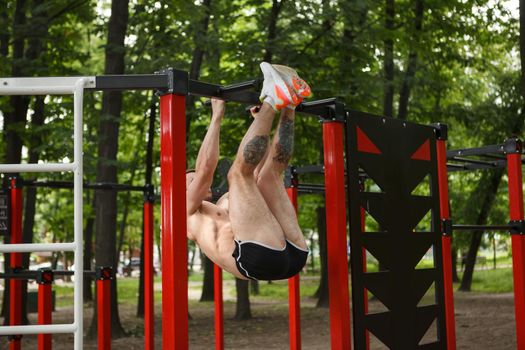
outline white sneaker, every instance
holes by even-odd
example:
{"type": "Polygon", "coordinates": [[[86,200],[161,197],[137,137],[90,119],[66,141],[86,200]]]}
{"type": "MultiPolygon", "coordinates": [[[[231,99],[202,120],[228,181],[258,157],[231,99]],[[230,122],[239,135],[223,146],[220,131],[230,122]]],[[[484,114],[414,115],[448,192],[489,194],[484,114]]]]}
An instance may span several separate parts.
{"type": "Polygon", "coordinates": [[[288,86],[276,69],[270,64],[266,62],[262,62],[260,65],[261,70],[263,73],[264,79],[263,86],[261,91],[260,100],[271,105],[274,110],[279,110],[293,103],[293,99],[292,95],[295,95],[292,88],[288,86]]]}
{"type": "Polygon", "coordinates": [[[311,90],[308,84],[304,80],[300,78],[297,72],[292,68],[287,66],[281,65],[271,65],[279,74],[283,79],[287,85],[293,88],[293,89],[301,99],[311,97],[311,90]]]}

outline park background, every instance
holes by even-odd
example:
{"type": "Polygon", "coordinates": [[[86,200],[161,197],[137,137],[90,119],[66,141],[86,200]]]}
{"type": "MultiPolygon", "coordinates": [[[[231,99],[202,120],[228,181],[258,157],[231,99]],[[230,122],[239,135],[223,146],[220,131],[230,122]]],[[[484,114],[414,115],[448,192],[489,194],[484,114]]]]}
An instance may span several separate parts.
{"type": "MultiPolygon", "coordinates": [[[[0,5],[0,76],[57,76],[152,73],[168,66],[188,70],[192,79],[226,84],[260,77],[259,64],[262,60],[294,66],[312,87],[315,99],[336,96],[344,100],[349,108],[425,124],[439,122],[449,124],[449,149],[500,143],[512,135],[523,137],[525,80],[525,9],[520,13],[518,1],[455,0],[194,0],[149,1],[131,0],[1,0],[0,5]]],[[[454,234],[453,257],[456,288],[459,348],[514,349],[514,333],[510,239],[506,233],[478,232],[454,234]]],[[[85,191],[85,267],[111,265],[119,272],[112,308],[112,329],[115,348],[140,348],[143,329],[140,317],[143,313],[140,256],[142,229],[142,194],[138,194],[85,191]]],[[[148,122],[157,97],[150,92],[97,92],[85,94],[84,164],[85,181],[142,185],[145,181],[148,122]]],[[[66,161],[72,154],[72,100],[65,97],[13,97],[0,97],[2,137],[0,143],[2,163],[66,161]]],[[[247,283],[225,276],[226,347],[231,348],[287,348],[287,288],[284,282],[247,283]]],[[[299,221],[313,252],[302,276],[304,348],[322,349],[329,348],[326,267],[326,230],[324,226],[324,198],[319,195],[306,195],[299,198],[299,221]]],[[[507,179],[503,169],[449,175],[451,213],[458,223],[490,224],[508,222],[507,179]]],[[[70,241],[73,234],[73,196],[69,190],[26,189],[24,199],[24,240],[36,242],[70,241]]],[[[189,241],[190,295],[190,347],[206,349],[213,345],[213,276],[211,263],[189,241]]],[[[296,125],[296,145],[292,165],[322,164],[322,136],[318,119],[299,116],[296,125]]],[[[228,104],[221,132],[221,157],[231,160],[251,120],[242,105],[228,104]]],[[[210,118],[210,110],[200,98],[187,98],[188,167],[192,167],[210,118]]],[[[66,280],[57,280],[55,322],[72,320],[72,284],[66,280]]],[[[27,266],[72,269],[72,255],[57,253],[47,256],[32,254],[24,259],[27,266]]],[[[89,311],[93,309],[93,284],[85,284],[86,334],[89,340],[96,336],[89,311]]],[[[153,146],[153,184],[159,189],[158,120],[153,146]]],[[[160,265],[157,259],[156,312],[160,333],[160,265]]],[[[160,205],[155,206],[156,253],[159,257],[160,205]]],[[[29,174],[27,178],[45,180],[71,180],[56,174],[29,174]]],[[[54,337],[57,345],[68,349],[68,335],[54,337]]],[[[304,177],[309,183],[323,183],[320,175],[304,177]]],[[[368,268],[378,268],[372,256],[368,268]]],[[[27,321],[35,323],[34,314],[29,314],[27,321]]],[[[1,338],[0,348],[6,347],[6,338],[1,338]]],[[[216,184],[225,180],[217,175],[216,184]]]]}

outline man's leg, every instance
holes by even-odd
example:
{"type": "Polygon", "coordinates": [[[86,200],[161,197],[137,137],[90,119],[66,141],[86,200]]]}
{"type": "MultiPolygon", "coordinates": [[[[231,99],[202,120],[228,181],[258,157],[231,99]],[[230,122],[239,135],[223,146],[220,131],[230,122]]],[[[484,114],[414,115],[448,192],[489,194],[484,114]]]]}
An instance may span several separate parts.
{"type": "Polygon", "coordinates": [[[297,246],[303,249],[307,249],[307,245],[297,220],[295,210],[286,192],[283,182],[282,175],[287,166],[293,152],[294,134],[294,123],[295,113],[292,109],[284,108],[281,113],[278,129],[274,136],[269,154],[259,173],[257,181],[257,185],[268,206],[280,225],[284,233],[286,239],[297,246]]]}
{"type": "Polygon", "coordinates": [[[244,137],[240,145],[234,162],[228,174],[229,188],[229,214],[235,239],[243,241],[252,240],[269,246],[276,249],[284,248],[285,240],[281,226],[272,213],[257,186],[254,174],[255,169],[265,156],[269,141],[269,135],[275,114],[270,104],[264,103],[258,113],[254,115],[254,120],[244,137]]]}

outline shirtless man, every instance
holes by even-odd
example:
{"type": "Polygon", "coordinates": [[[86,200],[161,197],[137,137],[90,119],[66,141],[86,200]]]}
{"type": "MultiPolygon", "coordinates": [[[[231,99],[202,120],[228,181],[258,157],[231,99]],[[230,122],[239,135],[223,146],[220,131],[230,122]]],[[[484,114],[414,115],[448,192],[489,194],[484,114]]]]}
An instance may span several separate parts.
{"type": "Polygon", "coordinates": [[[254,119],[240,145],[234,162],[228,174],[229,192],[220,198],[216,204],[209,202],[214,171],[218,163],[220,126],[225,110],[224,100],[212,99],[212,116],[211,123],[199,151],[194,171],[189,171],[186,176],[188,238],[194,240],[208,258],[225,270],[242,279],[273,280],[290,278],[304,267],[308,254],[308,248],[297,221],[296,214],[283,185],[282,175],[292,155],[295,108],[304,98],[310,96],[310,89],[292,68],[271,65],[264,62],[260,65],[265,78],[261,94],[262,106],[250,109],[254,119]],[[268,148],[269,136],[276,111],[280,111],[280,122],[271,144],[268,148]]]}

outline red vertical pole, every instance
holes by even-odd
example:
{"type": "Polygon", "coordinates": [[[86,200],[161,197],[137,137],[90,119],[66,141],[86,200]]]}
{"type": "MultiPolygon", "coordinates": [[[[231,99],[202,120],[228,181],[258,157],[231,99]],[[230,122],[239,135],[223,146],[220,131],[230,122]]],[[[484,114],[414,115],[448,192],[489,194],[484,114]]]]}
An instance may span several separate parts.
{"type": "Polygon", "coordinates": [[[111,289],[112,269],[109,267],[100,267],[97,271],[97,320],[98,342],[98,350],[111,350],[111,344],[111,289]]]}
{"type": "MultiPolygon", "coordinates": [[[[456,338],[455,327],[454,304],[452,268],[451,238],[451,234],[442,234],[442,251],[444,291],[445,313],[447,344],[447,350],[456,350],[456,338]]],[[[447,167],[446,146],[445,139],[436,139],[439,194],[440,210],[442,222],[450,219],[449,202],[447,167]]]]}
{"type": "MultiPolygon", "coordinates": [[[[38,325],[47,325],[52,324],[52,292],[53,272],[49,269],[44,271],[40,271],[37,279],[38,287],[38,325]]],[[[52,350],[52,334],[38,334],[38,350],[52,350]]]]}
{"type": "MultiPolygon", "coordinates": [[[[525,237],[524,232],[512,234],[512,252],[513,268],[514,290],[514,298],[517,342],[517,349],[521,350],[525,349],[525,237]]],[[[515,152],[507,152],[508,190],[510,218],[511,221],[519,221],[523,222],[524,218],[523,191],[523,185],[521,155],[521,142],[518,140],[514,140],[516,143],[515,152]]]]}
{"type": "Polygon", "coordinates": [[[162,349],[174,349],[181,350],[188,349],[188,293],[187,248],[185,172],[186,168],[185,121],[185,96],[172,94],[167,94],[160,97],[161,155],[161,195],[162,217],[162,343],[162,349]]]}
{"type": "Polygon", "coordinates": [[[332,349],[343,350],[351,350],[350,327],[350,307],[348,283],[348,269],[347,246],[345,183],[343,141],[343,122],[327,121],[323,125],[323,133],[326,201],[327,233],[328,272],[330,315],[331,343],[332,349]]]}
{"type": "Polygon", "coordinates": [[[222,276],[222,270],[219,266],[214,264],[214,295],[215,317],[215,350],[224,350],[224,327],[223,304],[223,299],[222,276]]]}
{"type": "MultiPolygon", "coordinates": [[[[300,276],[298,274],[288,279],[289,295],[289,326],[290,348],[292,350],[297,350],[301,349],[301,333],[300,310],[300,276]]],[[[297,187],[295,186],[287,188],[287,192],[297,214],[298,206],[298,194],[297,187]]]]}
{"type": "Polygon", "coordinates": [[[153,244],[154,240],[153,235],[154,231],[153,208],[154,204],[152,198],[148,198],[152,193],[145,193],[146,197],[143,206],[144,243],[144,316],[144,349],[149,350],[154,350],[154,280],[153,257],[153,244]]]}
{"type": "MultiPolygon", "coordinates": [[[[22,216],[23,208],[22,203],[23,199],[22,194],[22,188],[18,187],[16,178],[11,178],[10,181],[11,218],[10,223],[10,244],[22,243],[22,216]]],[[[9,301],[10,318],[9,325],[21,325],[22,307],[21,293],[22,281],[18,279],[10,279],[9,282],[10,286],[9,301]]],[[[10,268],[14,270],[22,268],[22,253],[10,253],[10,268]]],[[[21,337],[16,335],[11,337],[9,349],[12,350],[21,350],[21,337]]]]}

